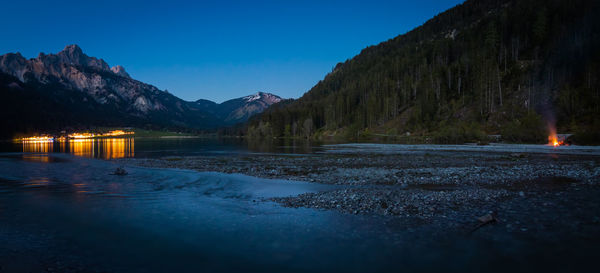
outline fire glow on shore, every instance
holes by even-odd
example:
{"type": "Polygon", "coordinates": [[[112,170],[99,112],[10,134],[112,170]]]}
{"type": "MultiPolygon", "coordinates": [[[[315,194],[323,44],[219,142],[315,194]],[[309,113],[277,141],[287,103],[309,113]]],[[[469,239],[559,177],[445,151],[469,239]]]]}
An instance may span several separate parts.
{"type": "Polygon", "coordinates": [[[548,137],[549,141],[549,145],[551,145],[555,147],[560,146],[562,143],[562,141],[559,141],[557,136],[556,135],[552,135],[548,137]]]}
{"type": "Polygon", "coordinates": [[[551,146],[556,147],[565,145],[564,139],[561,139],[557,134],[555,129],[551,127],[550,129],[550,133],[548,137],[548,145],[551,146]]]}

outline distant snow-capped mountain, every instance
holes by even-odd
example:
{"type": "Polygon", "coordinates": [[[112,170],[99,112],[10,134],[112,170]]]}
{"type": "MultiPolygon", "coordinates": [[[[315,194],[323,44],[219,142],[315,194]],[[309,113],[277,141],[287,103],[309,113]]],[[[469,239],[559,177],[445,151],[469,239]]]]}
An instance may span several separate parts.
{"type": "Polygon", "coordinates": [[[219,104],[208,100],[201,99],[196,101],[197,105],[204,110],[219,117],[227,124],[233,124],[243,122],[254,115],[262,112],[272,105],[281,101],[282,98],[274,94],[263,92],[257,92],[257,93],[243,97],[229,100],[219,104]]]}

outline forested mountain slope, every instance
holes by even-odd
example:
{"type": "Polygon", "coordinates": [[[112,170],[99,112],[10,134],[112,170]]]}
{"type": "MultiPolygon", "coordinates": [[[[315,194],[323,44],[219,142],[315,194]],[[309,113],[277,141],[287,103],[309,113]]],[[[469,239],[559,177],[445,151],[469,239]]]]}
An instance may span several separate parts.
{"type": "Polygon", "coordinates": [[[298,100],[275,106],[249,123],[248,134],[254,136],[292,136],[317,137],[346,135],[353,136],[375,132],[392,135],[410,133],[444,136],[461,135],[457,140],[479,138],[482,134],[502,133],[508,140],[543,142],[549,128],[556,126],[562,131],[592,130],[598,126],[600,111],[600,18],[600,1],[586,0],[565,1],[561,0],[470,0],[438,15],[414,30],[374,46],[367,47],[357,56],[337,65],[326,77],[298,100]]]}

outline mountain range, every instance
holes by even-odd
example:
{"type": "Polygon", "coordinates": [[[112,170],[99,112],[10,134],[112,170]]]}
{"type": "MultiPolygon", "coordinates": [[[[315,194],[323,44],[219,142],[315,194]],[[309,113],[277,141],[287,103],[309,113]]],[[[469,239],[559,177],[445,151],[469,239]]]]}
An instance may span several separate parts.
{"type": "Polygon", "coordinates": [[[212,129],[250,120],[245,126],[234,127],[237,134],[255,137],[357,138],[374,136],[397,137],[410,135],[445,143],[485,140],[488,134],[501,134],[505,140],[520,142],[544,142],[552,132],[561,131],[600,138],[600,21],[596,18],[600,11],[600,0],[468,0],[436,16],[411,31],[362,50],[358,55],[338,64],[320,81],[298,100],[284,100],[274,95],[262,92],[218,104],[207,100],[185,101],[167,92],[134,79],[120,66],[111,67],[103,60],[85,55],[77,45],[70,45],[57,54],[40,54],[37,58],[27,59],[15,52],[0,56],[0,127],[3,131],[26,132],[69,127],[102,126],[134,126],[163,129],[212,129]]]}
{"type": "Polygon", "coordinates": [[[35,132],[41,130],[53,130],[70,127],[109,126],[139,126],[161,129],[209,129],[232,125],[244,121],[252,115],[261,112],[272,104],[282,100],[278,96],[262,92],[249,96],[232,100],[219,104],[205,100],[194,102],[185,101],[167,92],[132,78],[122,66],[109,66],[103,59],[87,56],[78,45],[69,45],[57,54],[48,54],[40,53],[37,58],[27,59],[18,53],[10,53],[0,56],[0,88],[2,99],[0,104],[3,120],[1,125],[4,136],[16,133],[35,132]]]}
{"type": "Polygon", "coordinates": [[[600,132],[600,22],[597,18],[600,13],[600,0],[468,0],[436,16],[417,28],[379,44],[365,48],[356,56],[338,64],[325,77],[299,99],[278,104],[250,121],[247,134],[258,137],[300,137],[319,138],[340,137],[349,138],[381,136],[395,138],[408,135],[436,138],[436,142],[453,143],[484,140],[487,134],[501,134],[504,140],[522,142],[546,143],[548,135],[557,130],[575,133],[600,132]]]}

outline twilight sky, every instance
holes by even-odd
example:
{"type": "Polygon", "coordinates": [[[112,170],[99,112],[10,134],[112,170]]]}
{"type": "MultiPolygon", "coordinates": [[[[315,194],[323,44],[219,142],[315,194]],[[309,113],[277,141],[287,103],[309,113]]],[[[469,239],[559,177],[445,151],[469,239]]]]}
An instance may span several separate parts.
{"type": "Polygon", "coordinates": [[[9,52],[20,52],[27,58],[36,57],[39,52],[56,53],[69,44],[78,44],[87,55],[102,58],[112,66],[121,64],[132,77],[170,92],[186,100],[207,99],[219,102],[261,91],[270,92],[288,98],[300,97],[320,80],[338,63],[357,55],[363,48],[384,41],[411,30],[437,14],[462,2],[458,0],[383,1],[376,0],[360,1],[347,0],[343,1],[182,1],[178,0],[160,1],[47,1],[9,0],[2,3],[2,13],[0,17],[3,33],[0,43],[0,55],[9,52]]]}

